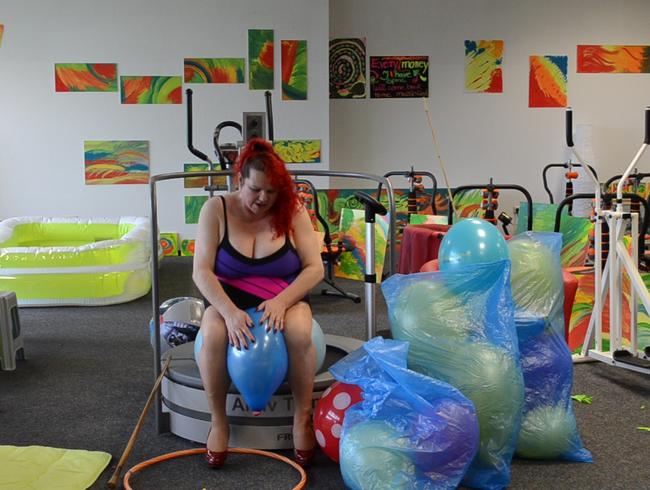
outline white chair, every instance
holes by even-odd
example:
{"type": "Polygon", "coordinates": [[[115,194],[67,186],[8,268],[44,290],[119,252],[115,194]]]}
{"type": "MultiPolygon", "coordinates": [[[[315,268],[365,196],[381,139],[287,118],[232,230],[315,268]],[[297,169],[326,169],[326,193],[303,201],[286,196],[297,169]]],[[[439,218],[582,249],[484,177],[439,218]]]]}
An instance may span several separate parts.
{"type": "Polygon", "coordinates": [[[18,310],[17,299],[15,293],[5,291],[0,293],[0,370],[16,370],[16,359],[24,360],[24,349],[18,314],[18,310]]]}

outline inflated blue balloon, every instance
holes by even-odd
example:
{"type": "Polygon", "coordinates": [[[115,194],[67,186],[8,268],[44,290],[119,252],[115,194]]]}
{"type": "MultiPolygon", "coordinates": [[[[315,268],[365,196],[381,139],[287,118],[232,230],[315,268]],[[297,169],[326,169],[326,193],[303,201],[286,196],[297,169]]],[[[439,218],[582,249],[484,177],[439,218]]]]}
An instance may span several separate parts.
{"type": "MultiPolygon", "coordinates": [[[[312,343],[314,344],[316,351],[316,358],[315,373],[318,373],[322,367],[326,356],[326,339],[321,327],[315,319],[313,319],[312,328],[312,343]]],[[[198,363],[203,340],[202,332],[199,329],[194,345],[194,358],[198,363]]]]}
{"type": "Polygon", "coordinates": [[[467,218],[453,225],[446,233],[441,243],[438,256],[440,270],[454,271],[467,265],[472,264],[497,261],[509,258],[508,249],[505,239],[495,226],[488,222],[477,218],[467,218]]]}
{"type": "Polygon", "coordinates": [[[287,373],[288,365],[288,356],[283,332],[266,331],[265,324],[259,322],[264,312],[251,308],[244,311],[251,317],[254,325],[251,330],[255,338],[255,343],[248,341],[248,349],[238,348],[228,345],[227,366],[232,381],[246,402],[250,410],[256,412],[264,410],[271,397],[283,382],[287,373]]]}

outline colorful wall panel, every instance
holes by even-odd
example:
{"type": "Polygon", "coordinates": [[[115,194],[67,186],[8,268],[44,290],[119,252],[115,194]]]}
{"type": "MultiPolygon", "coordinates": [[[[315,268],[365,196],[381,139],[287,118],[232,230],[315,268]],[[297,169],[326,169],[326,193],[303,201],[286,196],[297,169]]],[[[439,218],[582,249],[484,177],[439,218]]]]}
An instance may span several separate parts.
{"type": "Polygon", "coordinates": [[[491,93],[503,93],[503,78],[502,71],[504,42],[501,40],[481,40],[477,41],[465,40],[465,90],[468,92],[491,93]]]}
{"type": "Polygon", "coordinates": [[[55,63],[55,92],[117,92],[117,64],[113,63],[55,63]]]}
{"type": "Polygon", "coordinates": [[[282,100],[307,100],[308,81],[307,68],[307,40],[281,40],[281,67],[282,89],[282,100]]]}
{"type": "Polygon", "coordinates": [[[208,83],[231,84],[244,83],[245,63],[245,58],[184,58],[184,81],[187,83],[208,83]]]}
{"type": "Polygon", "coordinates": [[[331,99],[366,98],[366,42],[365,38],[331,39],[329,47],[329,91],[331,99]]]}
{"type": "Polygon", "coordinates": [[[149,180],[149,141],[84,141],[84,162],[85,184],[90,185],[123,184],[147,184],[149,180]]]}
{"type": "Polygon", "coordinates": [[[256,90],[256,89],[269,90],[274,89],[274,80],[273,76],[274,64],[274,31],[266,29],[249,29],[248,33],[249,89],[256,90]]]}

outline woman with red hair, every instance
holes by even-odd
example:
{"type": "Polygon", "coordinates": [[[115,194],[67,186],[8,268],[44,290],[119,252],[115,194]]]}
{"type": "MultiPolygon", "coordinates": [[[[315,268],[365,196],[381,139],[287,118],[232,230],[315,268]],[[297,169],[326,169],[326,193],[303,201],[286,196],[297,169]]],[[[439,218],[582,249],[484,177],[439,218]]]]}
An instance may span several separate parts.
{"type": "Polygon", "coordinates": [[[297,462],[306,466],[313,457],[315,438],[311,423],[312,396],[316,357],[316,351],[311,339],[312,316],[307,297],[310,290],[320,282],[324,275],[319,243],[308,213],[300,203],[292,180],[283,162],[267,141],[254,138],[247,143],[234,166],[239,184],[237,191],[207,200],[200,213],[194,260],[193,280],[209,304],[202,321],[203,344],[200,355],[199,368],[211,412],[211,429],[208,436],[206,460],[213,469],[223,466],[227,453],[229,430],[225,404],[229,381],[227,366],[227,347],[245,348],[255,340],[249,328],[254,322],[244,310],[254,307],[263,312],[261,321],[268,321],[269,327],[284,331],[289,358],[289,380],[295,403],[293,428],[294,454],[297,462]]]}

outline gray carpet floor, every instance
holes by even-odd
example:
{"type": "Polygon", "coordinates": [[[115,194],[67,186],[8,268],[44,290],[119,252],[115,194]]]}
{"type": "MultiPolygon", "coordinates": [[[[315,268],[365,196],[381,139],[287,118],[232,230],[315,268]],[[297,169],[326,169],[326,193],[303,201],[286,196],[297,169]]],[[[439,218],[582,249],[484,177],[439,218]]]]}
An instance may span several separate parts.
{"type": "MultiPolygon", "coordinates": [[[[114,455],[110,464],[91,489],[104,488],[131,434],[153,384],[153,354],[149,342],[148,323],[151,316],[151,298],[147,296],[130,303],[101,307],[21,308],[20,314],[27,359],[19,362],[15,372],[0,371],[0,444],[35,445],[104,451],[114,455]]],[[[512,489],[633,489],[650,488],[650,433],[636,429],[650,426],[650,377],[597,363],[575,365],[573,392],[593,396],[592,405],[574,404],[578,424],[585,446],[594,453],[594,464],[514,460],[512,467],[512,489]]],[[[170,461],[150,468],[135,476],[131,482],[133,489],[241,489],[245,488],[268,489],[292,488],[299,480],[295,471],[282,463],[257,457],[232,455],[223,471],[210,471],[197,456],[170,461]]],[[[365,335],[365,313],[363,305],[340,298],[321,296],[317,287],[312,296],[313,313],[325,332],[363,339],[365,335]]],[[[200,446],[171,434],[158,434],[150,412],[126,467],[167,452],[200,446]]],[[[160,300],[178,296],[198,296],[190,277],[191,262],[186,258],[166,258],[161,268],[160,300]]],[[[319,452],[309,475],[307,488],[322,489],[344,488],[338,466],[319,452]]],[[[388,328],[385,304],[379,290],[376,307],[380,330],[388,328]]],[[[346,289],[363,295],[363,283],[337,280],[346,289]]]]}

